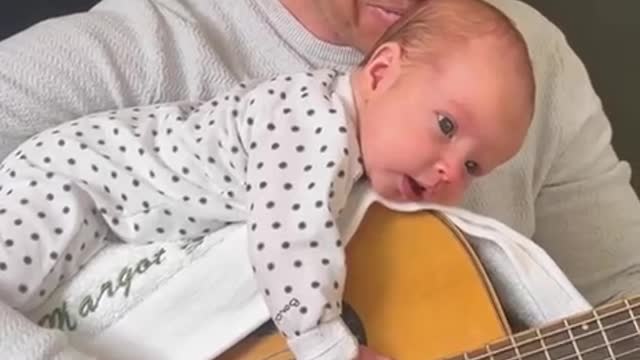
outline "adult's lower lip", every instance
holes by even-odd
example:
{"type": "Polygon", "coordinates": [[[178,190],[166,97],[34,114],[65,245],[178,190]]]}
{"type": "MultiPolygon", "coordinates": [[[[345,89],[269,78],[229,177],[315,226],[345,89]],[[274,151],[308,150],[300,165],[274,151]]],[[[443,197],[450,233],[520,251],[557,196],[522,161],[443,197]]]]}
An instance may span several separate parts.
{"type": "Polygon", "coordinates": [[[385,8],[380,6],[374,5],[367,5],[366,7],[371,14],[380,20],[388,23],[392,23],[396,21],[401,17],[400,12],[385,8]]]}

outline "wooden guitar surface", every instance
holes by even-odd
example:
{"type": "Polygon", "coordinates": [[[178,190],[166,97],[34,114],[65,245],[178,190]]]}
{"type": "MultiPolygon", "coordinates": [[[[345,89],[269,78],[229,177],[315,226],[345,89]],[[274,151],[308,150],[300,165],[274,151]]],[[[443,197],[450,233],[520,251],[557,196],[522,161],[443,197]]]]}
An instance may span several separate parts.
{"type": "MultiPolygon", "coordinates": [[[[428,360],[441,358],[475,348],[510,334],[506,320],[483,269],[464,237],[442,217],[433,212],[398,213],[375,203],[369,209],[358,230],[347,247],[347,278],[342,316],[360,341],[377,351],[398,360],[428,360]]],[[[283,339],[270,321],[217,359],[224,360],[294,360],[283,339]]]]}

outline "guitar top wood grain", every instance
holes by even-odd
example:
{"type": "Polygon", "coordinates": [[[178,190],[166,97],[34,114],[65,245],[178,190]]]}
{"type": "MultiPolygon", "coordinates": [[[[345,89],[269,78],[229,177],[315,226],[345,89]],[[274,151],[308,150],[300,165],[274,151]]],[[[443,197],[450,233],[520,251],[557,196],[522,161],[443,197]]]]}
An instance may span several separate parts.
{"type": "MultiPolygon", "coordinates": [[[[464,237],[442,217],[432,212],[402,213],[392,211],[375,203],[369,209],[358,230],[347,247],[347,278],[343,316],[357,336],[370,347],[397,360],[425,360],[441,358],[475,348],[509,334],[509,329],[502,311],[484,271],[464,237]]],[[[276,331],[272,324],[266,324],[260,331],[251,335],[221,356],[219,360],[294,360],[282,337],[276,331]]]]}

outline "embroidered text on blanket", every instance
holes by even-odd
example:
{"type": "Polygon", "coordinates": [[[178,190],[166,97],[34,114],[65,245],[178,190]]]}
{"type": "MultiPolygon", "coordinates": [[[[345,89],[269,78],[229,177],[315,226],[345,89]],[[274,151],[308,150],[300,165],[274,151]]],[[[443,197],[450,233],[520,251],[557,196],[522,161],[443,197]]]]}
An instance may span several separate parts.
{"type": "MultiPolygon", "coordinates": [[[[114,281],[110,280],[103,283],[100,287],[100,291],[95,299],[91,294],[85,296],[81,302],[77,312],[80,317],[85,318],[91,313],[96,311],[105,293],[111,298],[115,296],[119,289],[123,289],[123,296],[128,297],[134,278],[138,275],[143,275],[151,266],[160,265],[163,261],[163,256],[167,250],[161,248],[150,258],[146,257],[139,260],[135,266],[124,266],[114,281]]],[[[61,305],[55,308],[50,312],[43,316],[37,323],[41,326],[58,329],[65,331],[74,331],[77,326],[77,322],[67,308],[67,302],[63,301],[61,305]]]]}

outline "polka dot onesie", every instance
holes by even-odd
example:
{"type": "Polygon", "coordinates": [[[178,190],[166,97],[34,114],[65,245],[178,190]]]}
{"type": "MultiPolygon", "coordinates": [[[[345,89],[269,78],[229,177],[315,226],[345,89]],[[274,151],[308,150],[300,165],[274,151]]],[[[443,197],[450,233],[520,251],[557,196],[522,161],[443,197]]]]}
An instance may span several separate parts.
{"type": "Polygon", "coordinates": [[[68,122],[34,136],[6,158],[0,168],[0,299],[17,309],[26,310],[39,305],[61,281],[73,275],[110,239],[134,243],[169,241],[206,235],[232,222],[246,222],[249,235],[249,254],[258,283],[274,320],[298,358],[313,358],[339,348],[353,353],[356,345],[339,316],[345,276],[344,241],[335,224],[353,184],[363,174],[354,120],[354,110],[349,76],[328,69],[314,72],[279,76],[268,81],[243,84],[206,102],[192,103],[184,102],[105,112],[68,122]]]}

